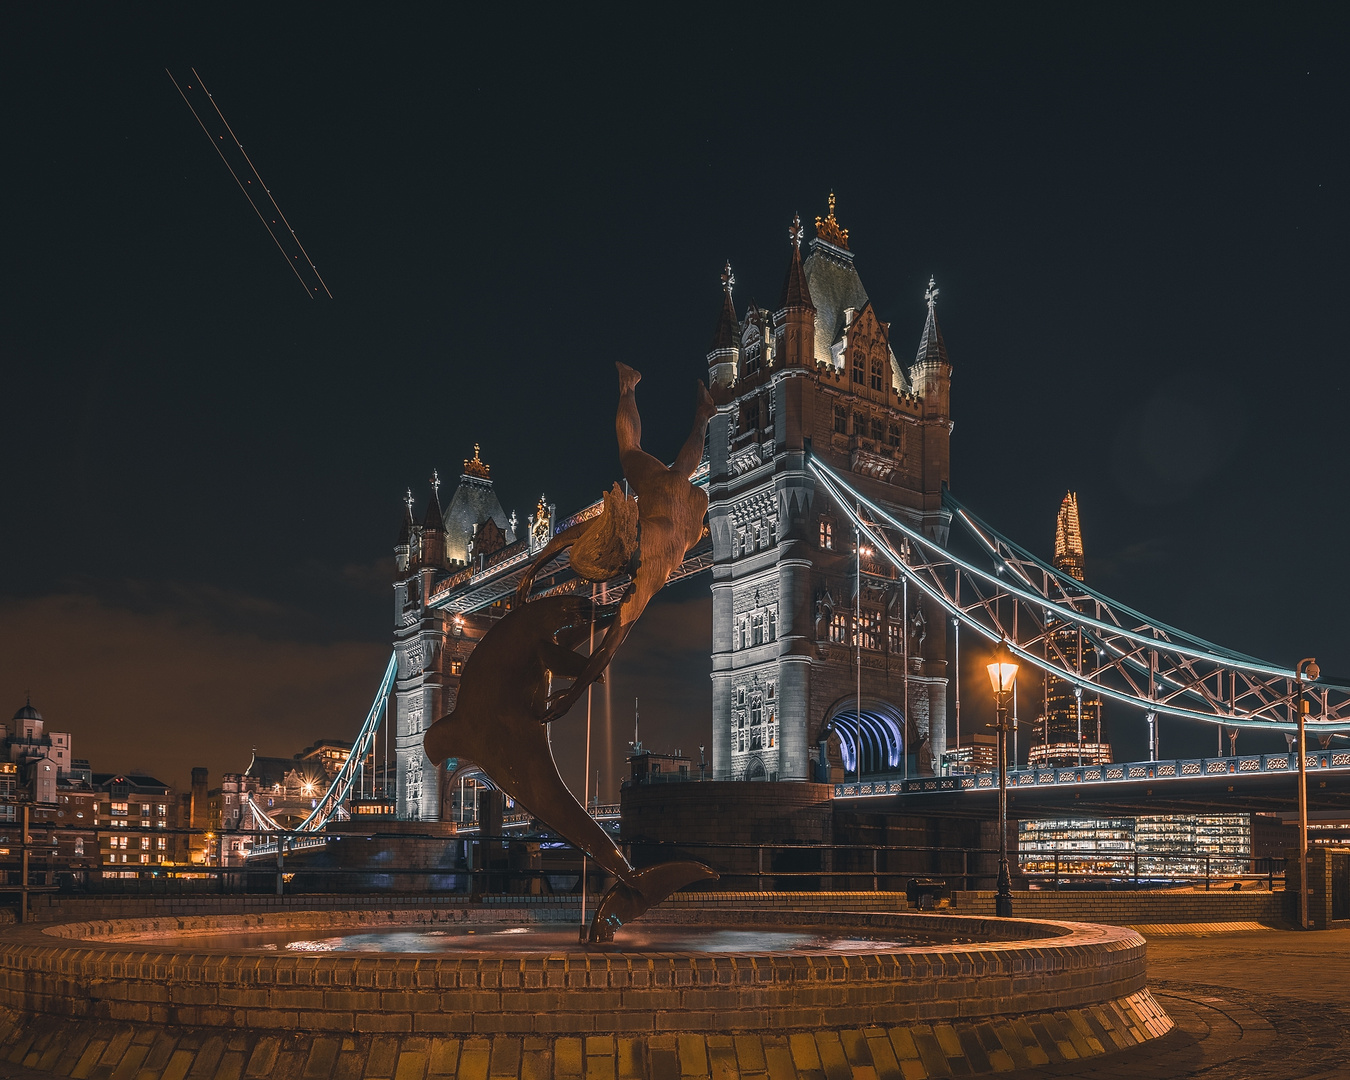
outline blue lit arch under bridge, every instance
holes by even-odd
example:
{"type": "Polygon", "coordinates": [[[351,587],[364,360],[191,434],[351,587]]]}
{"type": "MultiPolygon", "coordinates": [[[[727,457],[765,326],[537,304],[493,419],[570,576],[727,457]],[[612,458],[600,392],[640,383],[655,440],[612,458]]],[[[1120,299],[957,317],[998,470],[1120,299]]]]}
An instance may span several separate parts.
{"type": "MultiPolygon", "coordinates": [[[[1004,638],[1019,661],[1108,700],[1133,707],[1155,719],[1161,716],[1233,730],[1253,729],[1295,733],[1295,671],[1215,644],[1142,614],[1042,561],[986,524],[947,492],[943,503],[952,516],[952,532],[974,543],[980,555],[970,560],[914,529],[855,489],[847,479],[813,459],[809,466],[821,487],[858,529],[862,540],[964,629],[994,645],[1004,638]],[[1066,630],[1092,649],[1064,648],[1066,630]]],[[[468,613],[513,593],[530,555],[502,552],[508,557],[464,570],[441,585],[429,600],[432,606],[468,613]]],[[[316,832],[337,816],[352,794],[381,725],[397,668],[392,655],[349,759],[298,831],[316,832]]],[[[1305,683],[1310,741],[1350,734],[1350,686],[1329,680],[1305,683]]],[[[897,735],[904,730],[898,710],[865,724],[862,767],[869,772],[869,758],[889,763],[893,736],[898,764],[905,750],[897,735]]],[[[1246,755],[1223,760],[1222,772],[1241,782],[1251,773],[1279,771],[1278,755],[1246,755]]],[[[673,576],[683,577],[711,570],[711,545],[705,538],[673,576]]],[[[1308,755],[1309,769],[1350,770],[1350,750],[1308,755]]],[[[987,787],[988,774],[977,778],[929,778],[904,784],[987,787]]],[[[846,702],[830,723],[851,759],[857,735],[844,739],[846,702]]],[[[1205,764],[1176,763],[1179,777],[1192,767],[1219,770],[1218,759],[1205,764]]],[[[598,511],[598,502],[559,524],[559,529],[598,511]]],[[[566,570],[565,553],[543,571],[566,570]]],[[[707,483],[706,465],[693,482],[707,483]]],[[[1157,762],[1140,765],[1146,770],[1168,767],[1157,762]]],[[[1056,774],[1050,782],[1068,782],[1056,774]]]]}
{"type": "MultiPolygon", "coordinates": [[[[860,712],[855,699],[848,699],[837,704],[831,711],[820,737],[821,748],[832,738],[837,739],[841,761],[846,774],[858,774],[858,744],[861,740],[862,775],[867,776],[894,772],[901,768],[906,751],[903,734],[905,725],[901,710],[887,702],[864,697],[860,712]]],[[[820,761],[818,765],[827,766],[828,762],[820,761]]]]}

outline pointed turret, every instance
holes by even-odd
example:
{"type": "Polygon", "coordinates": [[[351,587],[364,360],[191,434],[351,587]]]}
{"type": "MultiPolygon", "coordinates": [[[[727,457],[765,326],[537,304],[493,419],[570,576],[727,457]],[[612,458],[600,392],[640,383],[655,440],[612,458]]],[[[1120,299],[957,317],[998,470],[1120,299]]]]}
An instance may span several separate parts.
{"type": "Polygon", "coordinates": [[[416,527],[413,515],[413,498],[410,487],[406,492],[404,501],[405,509],[401,526],[394,549],[397,569],[401,572],[407,572],[411,559],[411,553],[413,537],[416,527]]]}
{"type": "Polygon", "coordinates": [[[1084,553],[1076,493],[1068,492],[1062,501],[1057,518],[1053,564],[1056,568],[1067,572],[1080,581],[1084,580],[1084,553]]]}
{"type": "Polygon", "coordinates": [[[438,471],[433,470],[431,481],[432,491],[422,528],[421,562],[425,565],[442,566],[445,560],[445,528],[442,509],[439,500],[439,489],[440,483],[438,471]]]}
{"type": "Polygon", "coordinates": [[[803,268],[800,249],[803,233],[800,215],[795,215],[789,231],[791,254],[780,301],[780,309],[775,316],[775,331],[779,344],[774,350],[785,367],[805,367],[814,366],[815,311],[807,278],[803,268]]]}
{"type": "Polygon", "coordinates": [[[929,285],[924,297],[928,303],[928,315],[916,358],[916,364],[932,363],[950,365],[945,345],[936,317],[935,304],[939,291],[935,286],[934,278],[930,277],[929,285]]]}
{"type": "Polygon", "coordinates": [[[936,301],[939,291],[931,277],[924,295],[928,308],[927,319],[915,361],[909,372],[914,391],[923,400],[925,414],[932,417],[949,417],[949,399],[951,366],[936,316],[936,301]]]}
{"type": "Polygon", "coordinates": [[[717,326],[707,358],[709,369],[709,384],[711,388],[729,387],[734,383],[739,358],[740,328],[732,295],[735,278],[728,260],[722,274],[724,297],[717,326]]]}
{"type": "Polygon", "coordinates": [[[949,438],[952,426],[950,408],[950,390],[952,369],[936,318],[936,301],[939,291],[931,277],[924,295],[928,307],[927,318],[916,360],[909,368],[909,381],[913,392],[920,400],[924,423],[923,488],[926,495],[938,496],[949,481],[949,438]]]}

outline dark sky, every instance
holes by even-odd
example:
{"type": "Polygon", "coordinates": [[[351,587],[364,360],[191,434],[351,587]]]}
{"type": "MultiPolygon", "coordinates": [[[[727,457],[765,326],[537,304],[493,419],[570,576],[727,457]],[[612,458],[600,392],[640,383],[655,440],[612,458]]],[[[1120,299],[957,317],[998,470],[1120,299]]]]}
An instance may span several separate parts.
{"type": "MultiPolygon", "coordinates": [[[[134,19],[63,7],[59,22],[32,21],[12,5],[0,18],[6,205],[0,288],[0,384],[6,451],[0,474],[0,708],[18,708],[25,692],[100,770],[142,766],[180,783],[192,765],[241,770],[251,748],[289,755],[316,737],[352,737],[381,674],[391,632],[390,555],[405,485],[424,503],[431,468],[453,477],[479,441],[505,507],[527,513],[543,490],[564,511],[595,497],[619,474],[612,433],[613,360],[641,368],[646,446],[671,455],[686,431],[729,256],[740,302],[776,302],[792,212],[814,219],[832,188],[863,279],[901,354],[917,345],[930,273],[954,367],[953,491],[1003,532],[1048,555],[1060,496],[1079,491],[1091,583],[1166,622],[1276,662],[1316,653],[1327,671],[1349,671],[1344,308],[1350,281],[1347,18],[1338,6],[1064,8],[954,5],[838,21],[820,7],[749,17],[672,8],[627,19],[499,5],[436,22],[404,8],[356,19],[317,7],[295,16],[257,8],[134,19]],[[165,74],[198,68],[336,297],[308,300],[165,74]]],[[[627,738],[632,694],[642,694],[646,741],[689,749],[708,737],[707,583],[693,583],[654,608],[614,669],[612,746],[627,738]]],[[[1142,722],[1122,713],[1114,724],[1119,754],[1143,754],[1142,722]]],[[[1209,750],[1214,736],[1164,728],[1164,751],[1209,750]]]]}

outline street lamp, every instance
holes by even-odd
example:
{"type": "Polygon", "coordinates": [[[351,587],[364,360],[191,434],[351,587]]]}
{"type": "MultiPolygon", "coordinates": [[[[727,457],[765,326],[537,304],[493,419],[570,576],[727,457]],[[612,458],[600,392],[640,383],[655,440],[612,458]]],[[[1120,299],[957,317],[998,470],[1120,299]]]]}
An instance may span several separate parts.
{"type": "Polygon", "coordinates": [[[1309,681],[1316,681],[1320,676],[1320,670],[1314,658],[1305,658],[1296,665],[1295,674],[1296,683],[1295,704],[1298,728],[1297,744],[1298,752],[1299,787],[1298,795],[1299,823],[1300,909],[1300,928],[1308,930],[1308,878],[1307,869],[1308,847],[1308,825],[1305,726],[1308,705],[1303,696],[1303,680],[1305,668],[1309,681]]]}
{"type": "Polygon", "coordinates": [[[995,696],[998,769],[998,812],[999,862],[995,902],[995,914],[999,917],[1012,917],[1011,880],[1007,852],[1007,795],[1006,748],[1008,724],[1008,697],[1014,686],[1018,667],[1007,645],[1006,639],[1002,639],[994,655],[994,661],[986,666],[995,696]]]}

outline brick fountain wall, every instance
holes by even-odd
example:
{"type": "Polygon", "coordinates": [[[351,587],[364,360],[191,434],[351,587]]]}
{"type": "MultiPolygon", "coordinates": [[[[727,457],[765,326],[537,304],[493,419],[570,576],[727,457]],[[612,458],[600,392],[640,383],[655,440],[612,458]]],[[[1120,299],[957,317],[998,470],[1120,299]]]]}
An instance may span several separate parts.
{"type": "MultiPolygon", "coordinates": [[[[980,1073],[1095,1056],[1160,1035],[1172,1026],[1146,988],[1144,942],[1129,930],[1098,926],[884,913],[839,914],[718,910],[716,924],[952,935],[975,942],[864,954],[576,953],[515,958],[372,954],[301,954],[213,950],[196,935],[212,931],[292,929],[321,934],[353,929],[521,921],[520,909],[287,913],[227,916],[151,917],[11,928],[0,934],[0,1056],[65,1077],[151,1080],[237,1080],[256,1077],[339,1080],[364,1076],[416,1080],[445,1076],[707,1076],[717,1068],[786,1076],[839,1075],[980,1073]]],[[[661,921],[707,925],[707,912],[689,909],[661,921]]]]}

